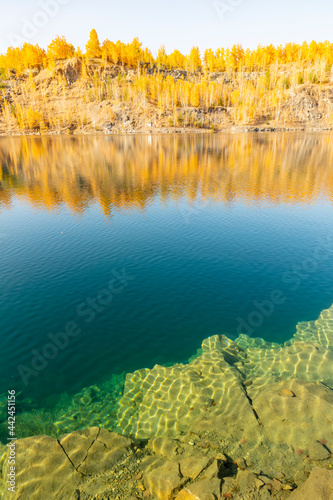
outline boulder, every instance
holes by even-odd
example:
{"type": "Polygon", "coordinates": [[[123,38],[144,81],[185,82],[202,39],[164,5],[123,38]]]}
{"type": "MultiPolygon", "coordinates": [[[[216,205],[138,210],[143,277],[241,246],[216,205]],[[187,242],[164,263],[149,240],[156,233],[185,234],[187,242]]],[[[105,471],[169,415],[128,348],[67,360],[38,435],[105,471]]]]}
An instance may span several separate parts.
{"type": "Polygon", "coordinates": [[[329,470],[320,468],[317,468],[312,470],[309,477],[305,482],[305,483],[291,493],[289,500],[333,500],[333,470],[329,470]]]}

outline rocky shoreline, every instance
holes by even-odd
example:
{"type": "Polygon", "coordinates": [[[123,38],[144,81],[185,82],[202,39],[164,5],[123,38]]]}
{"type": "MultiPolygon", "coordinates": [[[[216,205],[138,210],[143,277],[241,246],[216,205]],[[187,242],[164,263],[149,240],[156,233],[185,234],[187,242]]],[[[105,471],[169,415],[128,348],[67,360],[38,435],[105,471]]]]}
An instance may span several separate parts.
{"type": "Polygon", "coordinates": [[[73,136],[92,135],[100,136],[103,135],[122,135],[135,134],[142,135],[181,134],[217,134],[221,133],[226,134],[249,133],[298,133],[302,132],[307,133],[319,133],[333,131],[333,127],[324,126],[322,127],[287,127],[279,126],[273,127],[251,126],[232,126],[216,131],[187,127],[186,129],[182,128],[166,128],[164,127],[160,128],[137,130],[135,129],[124,132],[120,130],[114,131],[108,128],[108,124],[106,124],[103,130],[97,130],[93,132],[89,130],[84,131],[80,130],[71,131],[70,129],[66,129],[59,131],[30,132],[18,131],[6,131],[0,130],[0,137],[18,137],[27,136],[31,137],[73,135],[73,136]]]}
{"type": "MultiPolygon", "coordinates": [[[[43,435],[16,440],[17,494],[8,493],[6,482],[9,466],[6,446],[2,445],[0,493],[3,500],[14,499],[139,500],[221,500],[227,498],[237,500],[264,500],[272,498],[298,500],[331,500],[333,493],[333,378],[332,373],[333,351],[333,305],[315,321],[299,323],[294,336],[282,345],[251,338],[243,334],[232,340],[223,335],[216,335],[204,340],[201,348],[187,363],[166,367],[157,365],[151,369],[142,369],[126,376],[123,389],[112,405],[117,411],[117,424],[113,429],[90,425],[55,437],[43,435]]],[[[96,400],[91,389],[76,398],[93,415],[98,414],[100,389],[95,388],[96,400]]],[[[73,422],[73,414],[69,410],[68,419],[73,422]]]]}
{"type": "MultiPolygon", "coordinates": [[[[153,438],[146,443],[124,437],[96,426],[82,431],[76,431],[56,439],[45,435],[18,440],[16,446],[17,454],[18,486],[16,494],[6,492],[3,484],[1,498],[5,500],[10,498],[38,500],[46,499],[101,500],[137,500],[141,499],[176,500],[217,500],[230,499],[265,500],[271,498],[297,500],[328,500],[333,490],[333,472],[324,461],[321,450],[313,450],[310,456],[298,458],[309,476],[300,487],[287,475],[280,471],[280,464],[275,465],[276,474],[268,474],[249,461],[244,460],[238,453],[235,458],[223,453],[223,445],[218,434],[203,432],[181,436],[177,439],[163,438],[153,438]]],[[[9,472],[6,462],[3,466],[3,477],[9,472]]]]}

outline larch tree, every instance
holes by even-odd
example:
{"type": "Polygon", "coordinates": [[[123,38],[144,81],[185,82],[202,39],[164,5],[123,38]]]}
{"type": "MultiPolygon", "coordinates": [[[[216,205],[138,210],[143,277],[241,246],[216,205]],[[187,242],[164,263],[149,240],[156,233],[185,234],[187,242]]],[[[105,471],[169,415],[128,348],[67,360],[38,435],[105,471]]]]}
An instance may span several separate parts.
{"type": "Polygon", "coordinates": [[[159,48],[158,53],[158,55],[156,61],[158,68],[163,69],[166,67],[167,63],[168,57],[165,50],[165,46],[163,45],[159,48]]]}
{"type": "Polygon", "coordinates": [[[200,55],[200,52],[198,47],[193,47],[188,58],[190,70],[193,72],[201,68],[202,63],[200,55]]]}
{"type": "Polygon", "coordinates": [[[75,50],[74,46],[66,41],[67,38],[58,36],[47,46],[47,56],[49,60],[66,59],[74,56],[75,50]]]}
{"type": "Polygon", "coordinates": [[[95,58],[93,57],[97,58],[101,57],[102,53],[100,44],[97,33],[95,29],[91,29],[90,36],[88,41],[86,45],[86,57],[95,58]]]}

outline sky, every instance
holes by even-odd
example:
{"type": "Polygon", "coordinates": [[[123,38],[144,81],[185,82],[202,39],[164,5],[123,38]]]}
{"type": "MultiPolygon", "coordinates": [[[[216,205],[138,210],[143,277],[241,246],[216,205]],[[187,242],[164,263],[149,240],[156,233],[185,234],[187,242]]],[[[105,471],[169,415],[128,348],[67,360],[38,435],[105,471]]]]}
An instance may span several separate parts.
{"type": "Polygon", "coordinates": [[[45,48],[56,35],[63,35],[75,46],[84,50],[91,29],[96,28],[100,41],[107,38],[113,41],[131,42],[133,38],[137,37],[156,54],[159,47],[164,44],[168,53],[176,48],[186,54],[195,44],[202,51],[207,48],[229,47],[235,44],[242,44],[244,48],[254,48],[259,44],[281,44],[289,42],[317,41],[332,40],[333,0],[281,0],[277,1],[261,0],[97,0],[14,0],[2,2],[0,22],[0,53],[6,52],[8,46],[20,46],[25,42],[36,43],[45,48]]]}

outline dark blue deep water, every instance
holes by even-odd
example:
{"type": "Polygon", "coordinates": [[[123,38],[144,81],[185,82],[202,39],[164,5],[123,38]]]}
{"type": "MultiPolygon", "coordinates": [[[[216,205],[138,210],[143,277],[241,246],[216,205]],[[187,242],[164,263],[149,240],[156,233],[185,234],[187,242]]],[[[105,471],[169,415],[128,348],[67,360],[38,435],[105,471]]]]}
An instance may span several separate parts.
{"type": "Polygon", "coordinates": [[[114,373],[128,372],[138,368],[184,361],[194,354],[204,338],[217,333],[228,333],[229,338],[242,332],[276,342],[284,342],[292,336],[299,321],[314,319],[333,302],[333,163],[333,138],[329,134],[223,135],[208,134],[191,136],[50,138],[1,138],[0,143],[0,319],[0,394],[15,387],[39,402],[64,391],[71,393],[107,378],[114,373]],[[54,338],[67,344],[61,349],[54,346],[54,338]],[[278,303],[271,307],[272,293],[279,297],[278,303]],[[67,328],[73,335],[65,340],[62,334],[67,328]],[[257,311],[265,305],[266,317],[257,311]]]}

